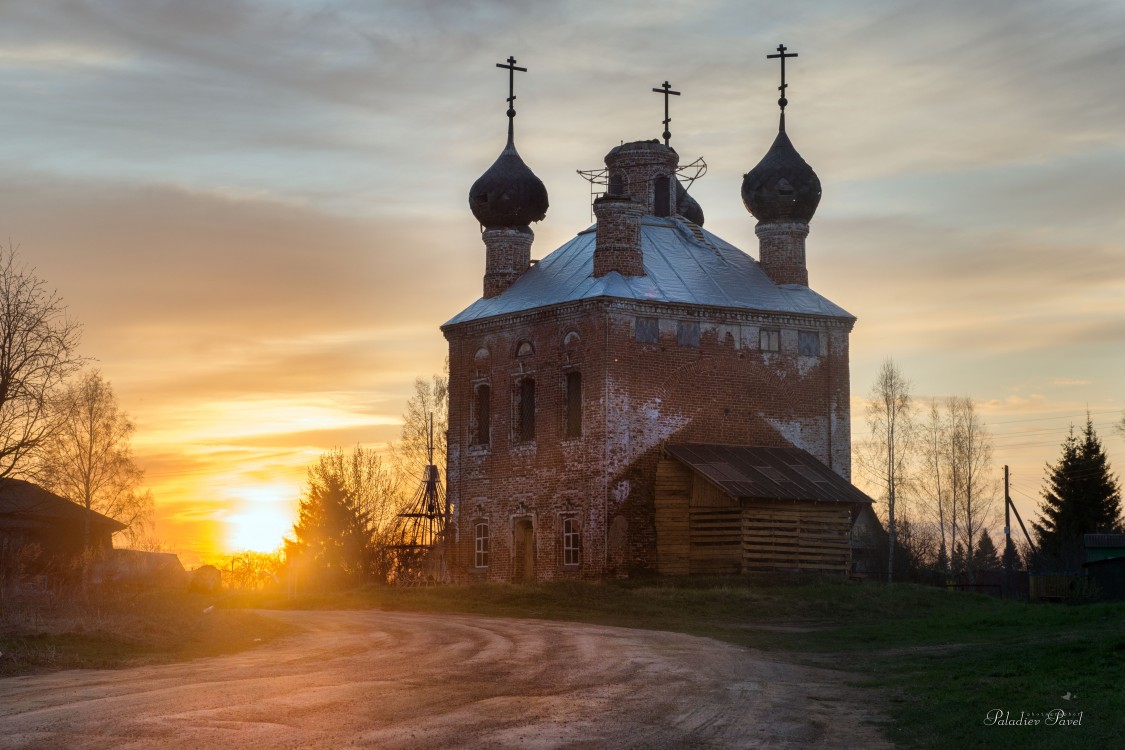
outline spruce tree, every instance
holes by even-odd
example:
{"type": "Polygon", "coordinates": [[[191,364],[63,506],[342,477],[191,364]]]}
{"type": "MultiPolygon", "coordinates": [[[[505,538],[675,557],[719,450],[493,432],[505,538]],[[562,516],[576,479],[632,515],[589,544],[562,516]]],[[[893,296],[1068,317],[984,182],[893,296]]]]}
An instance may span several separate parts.
{"type": "Polygon", "coordinates": [[[353,497],[338,476],[315,477],[310,473],[309,488],[299,507],[299,518],[293,529],[296,541],[287,540],[287,553],[302,561],[307,574],[311,574],[318,585],[327,589],[357,584],[366,578],[370,568],[372,550],[364,513],[358,508],[353,497]]]}
{"type": "Polygon", "coordinates": [[[1117,479],[1111,472],[1106,454],[1089,416],[1081,435],[1075,435],[1073,424],[1062,446],[1062,456],[1054,466],[1048,465],[1040,519],[1032,522],[1040,552],[1067,569],[1076,570],[1083,558],[1083,535],[1087,533],[1119,532],[1122,528],[1120,488],[1117,479]]]}
{"type": "Polygon", "coordinates": [[[976,572],[1001,570],[1001,562],[996,547],[987,530],[983,530],[978,538],[973,554],[971,567],[976,572]]]}

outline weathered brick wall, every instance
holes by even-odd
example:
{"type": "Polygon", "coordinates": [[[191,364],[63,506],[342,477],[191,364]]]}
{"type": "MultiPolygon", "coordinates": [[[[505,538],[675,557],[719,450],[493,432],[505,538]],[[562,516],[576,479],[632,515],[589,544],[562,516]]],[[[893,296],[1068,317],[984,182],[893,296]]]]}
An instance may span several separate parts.
{"type": "Polygon", "coordinates": [[[564,577],[598,578],[605,575],[605,478],[594,468],[600,465],[604,434],[604,319],[596,313],[597,303],[587,302],[458,327],[445,333],[450,342],[450,412],[448,484],[458,523],[458,539],[451,551],[451,566],[456,580],[507,581],[513,579],[513,531],[519,519],[531,520],[536,538],[536,576],[542,580],[564,577]],[[488,383],[492,390],[491,439],[487,446],[471,446],[474,387],[488,383]],[[583,410],[582,435],[574,439],[565,436],[566,373],[582,372],[583,410]],[[536,382],[535,441],[517,441],[519,382],[527,376],[536,382]],[[568,516],[580,520],[582,565],[576,569],[562,565],[562,519],[568,516]],[[490,564],[487,569],[474,568],[474,525],[477,520],[488,520],[491,534],[490,564]],[[517,354],[523,342],[530,344],[530,353],[517,354]]]}
{"type": "Polygon", "coordinates": [[[530,249],[535,236],[529,227],[518,228],[487,228],[482,234],[482,239],[486,247],[486,267],[483,294],[485,298],[495,297],[505,290],[530,267],[530,249]]]}
{"type": "Polygon", "coordinates": [[[630,196],[643,207],[643,214],[656,215],[656,203],[655,186],[657,178],[663,176],[669,178],[666,197],[670,206],[675,208],[675,170],[678,164],[678,155],[673,149],[655,141],[642,141],[623,144],[611,150],[605,157],[609,180],[613,185],[615,178],[620,180],[625,194],[630,196]]]}
{"type": "Polygon", "coordinates": [[[607,195],[599,198],[594,202],[594,211],[597,219],[596,236],[596,247],[593,260],[593,275],[599,278],[614,270],[625,276],[644,276],[643,257],[641,246],[641,227],[642,206],[631,198],[607,195]]]}
{"type": "Polygon", "coordinates": [[[795,284],[808,285],[808,274],[806,264],[806,241],[809,231],[809,226],[803,223],[792,222],[788,223],[759,223],[756,227],[755,231],[759,239],[759,256],[761,267],[776,284],[795,284]]]}
{"type": "Polygon", "coordinates": [[[668,441],[764,445],[798,444],[846,478],[850,477],[848,339],[850,323],[834,319],[735,312],[730,310],[607,300],[594,300],[460,326],[446,332],[450,345],[449,492],[457,510],[459,537],[450,557],[457,580],[510,580],[513,573],[513,530],[519,518],[533,521],[536,540],[536,575],[541,579],[569,576],[596,578],[655,568],[654,478],[661,446],[668,441]],[[576,368],[583,376],[583,433],[580,439],[564,438],[565,373],[576,368]],[[514,440],[520,378],[536,378],[536,441],[522,444],[514,440]],[[492,390],[492,438],[489,447],[471,447],[473,388],[487,382],[492,390]],[[582,567],[570,570],[561,564],[561,521],[569,515],[581,519],[582,567]],[[476,519],[488,519],[491,533],[491,560],[485,571],[473,568],[473,526],[476,519]],[[637,342],[635,326],[637,315],[659,319],[659,339],[653,343],[637,342]],[[820,345],[816,355],[803,356],[798,349],[798,330],[817,331],[820,345]],[[761,328],[780,330],[778,352],[761,351],[761,328]],[[680,344],[680,323],[699,325],[699,346],[680,344]],[[531,343],[531,353],[518,354],[521,341],[531,343]]]}

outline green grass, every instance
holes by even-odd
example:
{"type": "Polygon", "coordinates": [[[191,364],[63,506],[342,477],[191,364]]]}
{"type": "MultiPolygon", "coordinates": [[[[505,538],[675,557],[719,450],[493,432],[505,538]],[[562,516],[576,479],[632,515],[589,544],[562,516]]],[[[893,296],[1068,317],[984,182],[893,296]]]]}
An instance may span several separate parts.
{"type": "Polygon", "coordinates": [[[0,677],[62,669],[85,668],[114,668],[175,661],[240,651],[266,642],[287,631],[278,621],[252,612],[216,608],[206,611],[215,598],[187,592],[156,591],[152,592],[103,594],[82,599],[44,593],[5,598],[0,609],[0,677]]]}
{"type": "Polygon", "coordinates": [[[376,608],[564,620],[689,633],[774,652],[793,661],[848,670],[888,719],[882,730],[897,746],[924,748],[1108,748],[1120,746],[1125,732],[1125,604],[1032,605],[909,585],[885,586],[823,579],[772,577],[653,579],[601,584],[562,582],[522,586],[500,585],[400,590],[375,588],[269,604],[307,608],[376,608]],[[1006,712],[1012,720],[1057,709],[1083,713],[1081,726],[985,726],[986,714],[995,708],[1006,712]],[[1060,697],[1069,692],[1077,697],[1068,702],[1060,697]]]}

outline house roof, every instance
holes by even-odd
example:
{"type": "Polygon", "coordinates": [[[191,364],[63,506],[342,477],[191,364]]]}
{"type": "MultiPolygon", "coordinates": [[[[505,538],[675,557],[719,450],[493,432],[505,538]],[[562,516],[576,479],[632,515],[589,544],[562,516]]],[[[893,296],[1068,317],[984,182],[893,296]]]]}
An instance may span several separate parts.
{"type": "Polygon", "coordinates": [[[86,509],[39,486],[23,480],[7,478],[0,480],[0,518],[6,518],[8,522],[24,520],[59,522],[73,524],[84,524],[86,517],[90,518],[91,524],[108,527],[111,532],[124,530],[127,526],[118,521],[91,510],[86,509]]]}
{"type": "Polygon", "coordinates": [[[872,499],[830,469],[806,451],[795,447],[764,447],[694,444],[665,445],[665,451],[736,499],[768,499],[871,504],[872,499]]]}
{"type": "Polygon", "coordinates": [[[1084,546],[1087,548],[1125,548],[1125,534],[1099,533],[1084,534],[1084,546]]]}
{"type": "Polygon", "coordinates": [[[478,300],[442,326],[446,327],[567,302],[604,297],[667,303],[679,303],[753,311],[807,315],[853,320],[854,316],[802,284],[776,285],[763,271],[757,261],[739,249],[683,218],[644,216],[641,221],[641,243],[645,276],[625,277],[614,271],[602,277],[592,276],[596,231],[592,226],[535,264],[499,296],[478,300]]]}

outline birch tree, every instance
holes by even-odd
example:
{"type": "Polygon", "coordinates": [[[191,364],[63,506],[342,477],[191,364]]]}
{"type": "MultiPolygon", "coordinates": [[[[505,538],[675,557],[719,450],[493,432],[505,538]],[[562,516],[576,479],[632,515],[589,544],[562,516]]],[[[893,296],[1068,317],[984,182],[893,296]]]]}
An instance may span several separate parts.
{"type": "Polygon", "coordinates": [[[151,493],[140,490],[144,474],[132,458],[131,437],[136,427],[128,414],[119,408],[110,383],[96,370],[90,370],[79,381],[68,386],[54,407],[54,429],[41,445],[32,476],[45,488],[83,507],[119,521],[129,527],[127,532],[133,539],[152,521],[153,503],[151,493]]]}
{"type": "MultiPolygon", "coordinates": [[[[996,497],[995,481],[990,477],[992,452],[991,435],[975,410],[974,402],[968,397],[951,397],[948,402],[951,437],[950,441],[953,505],[953,536],[957,538],[957,517],[960,516],[960,528],[966,561],[972,561],[979,535],[991,519],[996,497]]],[[[969,564],[966,569],[971,583],[974,579],[973,566],[969,564]]]]}
{"type": "Polygon", "coordinates": [[[901,491],[906,485],[908,476],[907,468],[913,429],[911,385],[893,360],[888,357],[883,363],[871,391],[866,413],[870,436],[866,458],[861,463],[870,479],[882,488],[887,502],[888,560],[887,581],[893,581],[894,552],[896,541],[896,506],[900,499],[901,491]]]}
{"type": "Polygon", "coordinates": [[[952,554],[953,535],[948,530],[951,519],[955,518],[955,510],[952,506],[950,482],[950,456],[949,421],[943,413],[936,399],[931,399],[929,412],[919,431],[920,466],[917,478],[917,495],[924,500],[928,513],[938,528],[939,551],[936,563],[939,569],[945,573],[949,573],[952,554]]]}

